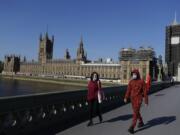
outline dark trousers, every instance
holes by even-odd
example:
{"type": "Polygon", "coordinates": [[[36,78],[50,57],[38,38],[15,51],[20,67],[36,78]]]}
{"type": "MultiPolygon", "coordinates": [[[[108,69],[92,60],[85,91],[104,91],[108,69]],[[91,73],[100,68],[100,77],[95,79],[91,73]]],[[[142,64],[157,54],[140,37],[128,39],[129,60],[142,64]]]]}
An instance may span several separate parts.
{"type": "Polygon", "coordinates": [[[94,112],[96,112],[96,115],[94,116],[98,116],[100,121],[102,121],[102,117],[101,112],[100,105],[97,99],[96,99],[89,101],[89,117],[90,121],[92,121],[94,112]]]}

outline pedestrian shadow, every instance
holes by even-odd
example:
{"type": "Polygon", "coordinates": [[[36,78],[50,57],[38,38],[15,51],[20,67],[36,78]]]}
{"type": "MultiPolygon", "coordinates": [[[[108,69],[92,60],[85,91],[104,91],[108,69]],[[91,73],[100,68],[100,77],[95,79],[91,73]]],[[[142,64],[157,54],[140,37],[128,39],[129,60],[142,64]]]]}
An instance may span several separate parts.
{"type": "Polygon", "coordinates": [[[107,122],[113,122],[120,121],[124,121],[128,120],[132,118],[132,114],[126,114],[128,115],[124,115],[116,117],[106,121],[107,122]]]}
{"type": "Polygon", "coordinates": [[[180,85],[176,85],[173,87],[178,88],[180,87],[180,85]]]}
{"type": "Polygon", "coordinates": [[[144,126],[144,127],[141,128],[134,132],[138,132],[152,127],[164,124],[165,125],[167,125],[175,121],[176,120],[176,116],[163,116],[165,117],[161,117],[155,118],[147,122],[144,126]]]}

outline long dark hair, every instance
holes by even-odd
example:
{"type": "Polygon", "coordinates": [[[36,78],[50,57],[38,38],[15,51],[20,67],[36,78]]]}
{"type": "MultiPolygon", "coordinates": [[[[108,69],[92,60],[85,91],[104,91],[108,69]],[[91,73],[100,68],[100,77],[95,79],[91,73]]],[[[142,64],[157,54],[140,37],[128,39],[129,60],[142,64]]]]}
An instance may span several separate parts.
{"type": "Polygon", "coordinates": [[[92,72],[90,78],[91,81],[93,81],[93,77],[95,73],[97,76],[96,82],[97,81],[99,81],[99,74],[96,72],[92,72]]]}

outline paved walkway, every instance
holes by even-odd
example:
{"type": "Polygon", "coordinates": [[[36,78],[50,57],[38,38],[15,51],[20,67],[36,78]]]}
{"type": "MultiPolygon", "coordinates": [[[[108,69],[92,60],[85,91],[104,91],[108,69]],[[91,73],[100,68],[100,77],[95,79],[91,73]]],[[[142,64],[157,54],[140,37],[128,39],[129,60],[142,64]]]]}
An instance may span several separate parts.
{"type": "MultiPolygon", "coordinates": [[[[161,91],[154,94],[149,97],[149,106],[147,107],[143,104],[141,112],[142,112],[142,116],[144,120],[145,126],[144,128],[140,129],[136,128],[136,133],[134,134],[143,135],[180,135],[180,85],[176,85],[161,91]]],[[[98,119],[96,118],[94,119],[94,123],[97,123],[91,127],[87,127],[86,124],[89,122],[85,122],[75,126],[57,134],[58,135],[130,135],[127,131],[128,128],[131,123],[132,117],[131,112],[132,114],[131,105],[129,104],[126,105],[109,112],[104,114],[103,116],[104,120],[104,123],[100,124],[98,124],[98,119]]]]}

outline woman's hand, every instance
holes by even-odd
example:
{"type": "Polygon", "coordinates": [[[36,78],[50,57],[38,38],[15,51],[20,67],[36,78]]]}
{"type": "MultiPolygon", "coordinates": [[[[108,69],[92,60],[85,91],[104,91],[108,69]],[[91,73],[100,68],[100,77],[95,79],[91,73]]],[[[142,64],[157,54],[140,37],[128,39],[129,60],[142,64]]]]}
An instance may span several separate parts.
{"type": "Polygon", "coordinates": [[[125,98],[124,97],[124,102],[127,103],[127,99],[125,98]]]}

